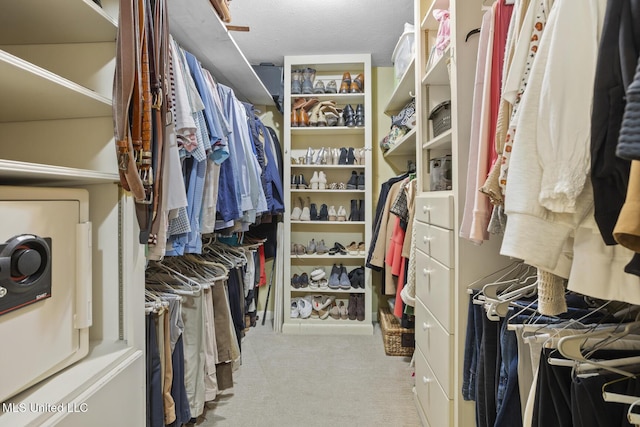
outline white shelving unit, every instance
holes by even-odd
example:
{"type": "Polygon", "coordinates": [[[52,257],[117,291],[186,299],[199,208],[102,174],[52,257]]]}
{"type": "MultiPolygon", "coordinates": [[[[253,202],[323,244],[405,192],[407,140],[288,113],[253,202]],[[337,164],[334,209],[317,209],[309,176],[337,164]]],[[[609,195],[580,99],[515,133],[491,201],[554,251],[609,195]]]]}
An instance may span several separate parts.
{"type": "MultiPolygon", "coordinates": [[[[303,175],[308,184],[314,171],[324,171],[328,182],[347,182],[353,171],[365,174],[365,190],[326,190],[292,189],[290,180],[286,179],[284,192],[290,196],[285,209],[284,225],[285,229],[285,251],[294,243],[307,245],[312,238],[317,242],[323,239],[330,249],[337,241],[346,247],[351,242],[365,242],[367,249],[371,238],[372,209],[371,204],[371,149],[372,139],[371,90],[371,61],[369,53],[349,55],[331,55],[285,56],[285,115],[284,138],[285,176],[303,175]],[[291,127],[290,114],[294,100],[299,97],[334,100],[339,108],[349,104],[355,109],[358,104],[363,104],[365,113],[365,127],[291,127]],[[364,74],[364,90],[362,94],[334,94],[302,95],[291,94],[291,70],[307,67],[316,69],[316,80],[335,79],[339,88],[344,72],[349,71],[353,79],[360,73],[364,74]],[[364,200],[365,221],[307,221],[291,220],[291,211],[300,196],[304,201],[309,196],[311,203],[316,203],[318,211],[323,203],[329,206],[334,205],[336,210],[342,205],[350,215],[350,200],[364,200]],[[322,147],[329,148],[365,148],[365,165],[314,165],[293,163],[292,159],[303,157],[309,147],[316,151],[322,147]]],[[[365,265],[365,255],[315,255],[289,255],[284,262],[285,291],[284,296],[285,315],[282,333],[313,334],[373,334],[373,325],[371,272],[365,268],[365,289],[327,290],[294,289],[289,283],[294,274],[310,273],[314,267],[323,267],[329,277],[333,264],[343,264],[348,271],[365,265]],[[290,318],[288,312],[292,298],[323,294],[336,296],[336,300],[349,300],[349,294],[364,294],[365,304],[365,321],[352,320],[290,318]]]]}
{"type": "Polygon", "coordinates": [[[475,426],[474,403],[465,401],[461,396],[463,360],[469,296],[466,291],[468,285],[507,264],[509,260],[499,255],[499,238],[494,238],[480,247],[458,237],[464,208],[471,122],[471,112],[477,50],[477,38],[464,42],[468,30],[481,26],[481,5],[473,6],[462,0],[415,0],[415,19],[422,24],[416,30],[416,108],[418,112],[416,153],[419,194],[415,203],[416,230],[417,236],[415,330],[416,343],[415,360],[415,398],[419,414],[424,425],[462,427],[475,426]],[[430,191],[429,159],[451,154],[452,166],[452,191],[430,191]],[[439,25],[432,13],[436,9],[450,9],[451,44],[437,61],[429,61],[439,25]],[[451,100],[451,129],[434,137],[428,117],[435,106],[446,100],[451,100]]]}

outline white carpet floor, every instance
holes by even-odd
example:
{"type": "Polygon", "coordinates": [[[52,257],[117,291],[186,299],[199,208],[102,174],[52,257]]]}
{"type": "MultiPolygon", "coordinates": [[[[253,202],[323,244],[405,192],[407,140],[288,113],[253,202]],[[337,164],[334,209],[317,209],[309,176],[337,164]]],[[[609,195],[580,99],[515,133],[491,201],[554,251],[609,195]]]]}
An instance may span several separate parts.
{"type": "Polygon", "coordinates": [[[206,411],[197,421],[199,427],[220,426],[241,427],[250,426],[270,427],[307,426],[378,426],[407,427],[420,426],[412,392],[413,380],[409,357],[385,356],[381,333],[378,323],[372,336],[332,336],[284,335],[274,333],[268,320],[264,326],[259,325],[249,330],[242,344],[242,365],[234,374],[234,390],[219,395],[217,401],[208,403],[206,411]]]}

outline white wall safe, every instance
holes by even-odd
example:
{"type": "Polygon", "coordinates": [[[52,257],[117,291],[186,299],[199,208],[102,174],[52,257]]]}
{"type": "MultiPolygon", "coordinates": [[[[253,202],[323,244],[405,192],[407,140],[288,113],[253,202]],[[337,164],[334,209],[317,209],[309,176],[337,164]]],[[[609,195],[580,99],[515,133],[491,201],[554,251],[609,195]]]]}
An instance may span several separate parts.
{"type": "Polygon", "coordinates": [[[47,188],[0,186],[0,340],[2,347],[0,354],[0,402],[43,380],[87,355],[89,346],[89,329],[91,322],[91,226],[89,220],[88,191],[81,189],[47,188]]]}

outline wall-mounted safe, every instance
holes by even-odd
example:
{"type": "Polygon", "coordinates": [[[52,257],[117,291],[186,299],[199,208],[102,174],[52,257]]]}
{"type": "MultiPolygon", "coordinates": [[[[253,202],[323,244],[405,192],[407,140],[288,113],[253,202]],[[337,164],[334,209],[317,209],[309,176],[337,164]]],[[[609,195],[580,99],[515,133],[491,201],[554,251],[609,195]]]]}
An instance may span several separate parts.
{"type": "Polygon", "coordinates": [[[0,340],[2,344],[0,354],[0,402],[43,380],[87,355],[89,347],[89,328],[92,322],[91,303],[91,224],[89,220],[88,194],[86,190],[76,189],[0,186],[0,340]]]}

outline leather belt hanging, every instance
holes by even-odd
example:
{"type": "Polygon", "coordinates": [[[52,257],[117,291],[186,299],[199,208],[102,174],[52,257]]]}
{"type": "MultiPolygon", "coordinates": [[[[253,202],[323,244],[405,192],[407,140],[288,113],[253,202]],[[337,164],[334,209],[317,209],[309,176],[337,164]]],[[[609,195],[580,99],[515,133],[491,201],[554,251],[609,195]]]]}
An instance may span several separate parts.
{"type": "Polygon", "coordinates": [[[163,111],[163,98],[166,94],[165,75],[164,71],[167,47],[168,33],[165,0],[138,0],[134,1],[120,0],[120,20],[117,44],[117,61],[114,82],[114,119],[117,151],[121,185],[132,193],[135,199],[137,220],[140,227],[140,243],[147,243],[156,214],[161,192],[160,178],[162,168],[161,164],[165,122],[163,111]]]}

